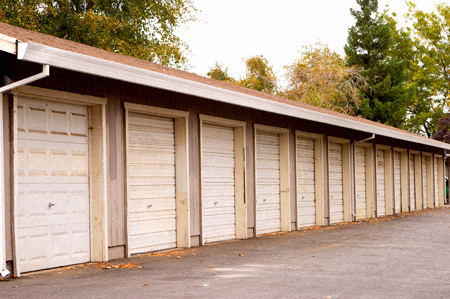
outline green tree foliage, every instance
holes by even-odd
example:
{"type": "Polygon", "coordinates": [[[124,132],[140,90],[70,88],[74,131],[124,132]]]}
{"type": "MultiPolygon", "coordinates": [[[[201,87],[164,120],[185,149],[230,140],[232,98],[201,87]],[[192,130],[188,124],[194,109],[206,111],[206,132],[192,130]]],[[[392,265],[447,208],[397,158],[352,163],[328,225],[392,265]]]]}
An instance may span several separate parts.
{"type": "Polygon", "coordinates": [[[354,110],[358,106],[360,98],[360,89],[366,88],[367,84],[365,78],[360,74],[360,70],[356,66],[347,67],[344,61],[339,54],[330,50],[327,45],[323,45],[319,43],[314,47],[306,47],[302,53],[300,58],[290,65],[285,67],[288,85],[284,94],[287,98],[317,106],[350,114],[354,114],[354,110]]]}
{"type": "Polygon", "coordinates": [[[196,10],[191,0],[96,0],[1,0],[0,5],[0,21],[24,28],[67,39],[103,49],[174,67],[184,67],[187,61],[184,52],[188,47],[174,33],[175,28],[194,20],[194,14],[196,10]]]}
{"type": "Polygon", "coordinates": [[[205,75],[208,77],[214,79],[231,83],[236,84],[236,80],[229,76],[228,72],[228,68],[225,68],[216,61],[214,67],[210,69],[210,71],[205,75]]]}
{"type": "Polygon", "coordinates": [[[406,123],[406,128],[410,131],[432,137],[438,128],[438,120],[442,117],[447,117],[443,114],[448,108],[450,96],[450,6],[443,4],[436,5],[436,11],[429,13],[420,12],[413,3],[409,2],[409,12],[406,16],[408,20],[408,26],[401,28],[394,16],[385,18],[391,25],[393,29],[394,45],[392,49],[392,55],[408,60],[409,84],[414,90],[413,102],[409,109],[409,116],[406,123]]]}
{"type": "Polygon", "coordinates": [[[246,70],[244,77],[240,79],[237,83],[238,85],[249,88],[272,94],[276,93],[278,89],[277,80],[272,68],[269,64],[266,58],[261,55],[256,55],[245,60],[246,70]]]}
{"type": "Polygon", "coordinates": [[[246,70],[243,78],[236,80],[228,75],[228,68],[225,68],[217,62],[215,64],[206,75],[211,78],[218,80],[224,81],[248,88],[272,94],[276,94],[278,90],[277,79],[273,71],[273,69],[269,64],[266,58],[261,55],[257,55],[249,58],[245,59],[246,70]]]}
{"type": "Polygon", "coordinates": [[[348,66],[358,66],[362,68],[362,75],[366,78],[369,88],[365,91],[361,91],[361,102],[359,107],[356,112],[361,117],[396,127],[402,127],[406,117],[407,109],[410,105],[411,97],[411,92],[404,83],[407,79],[406,62],[388,54],[393,41],[391,34],[391,26],[383,21],[382,17],[377,13],[378,7],[378,0],[357,0],[361,10],[355,10],[351,9],[351,14],[356,18],[356,24],[349,29],[349,35],[344,49],[347,56],[346,60],[348,66]]]}

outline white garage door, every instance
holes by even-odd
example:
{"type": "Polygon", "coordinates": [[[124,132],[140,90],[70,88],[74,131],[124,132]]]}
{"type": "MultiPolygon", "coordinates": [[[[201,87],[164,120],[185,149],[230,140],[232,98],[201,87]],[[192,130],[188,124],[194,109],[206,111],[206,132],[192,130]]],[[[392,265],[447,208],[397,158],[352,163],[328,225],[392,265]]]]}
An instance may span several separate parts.
{"type": "Polygon", "coordinates": [[[377,165],[376,172],[377,178],[376,176],[377,188],[377,216],[385,216],[386,214],[386,208],[385,185],[385,159],[384,150],[377,150],[377,165]]]}
{"type": "Polygon", "coordinates": [[[438,159],[436,158],[434,158],[434,197],[434,207],[438,207],[439,205],[439,199],[441,195],[440,196],[439,187],[439,183],[438,164],[438,159]]]}
{"type": "Polygon", "coordinates": [[[235,239],[236,234],[235,217],[235,177],[234,132],[234,128],[208,124],[203,124],[202,131],[202,195],[203,201],[202,205],[203,241],[204,243],[235,239]]]}
{"type": "Polygon", "coordinates": [[[261,132],[257,131],[256,134],[256,187],[257,233],[260,234],[281,231],[280,195],[280,156],[279,135],[274,133],[261,132]]]}
{"type": "Polygon", "coordinates": [[[315,161],[314,140],[309,138],[297,137],[297,195],[298,217],[298,227],[308,227],[316,225],[315,196],[315,161]]]}
{"type": "Polygon", "coordinates": [[[356,199],[356,204],[357,220],[363,219],[367,218],[367,214],[366,191],[366,162],[365,147],[355,147],[355,177],[356,199]]]}
{"type": "Polygon", "coordinates": [[[18,256],[20,271],[24,272],[90,261],[90,220],[88,154],[88,114],[87,107],[75,105],[43,101],[23,98],[19,98],[17,111],[18,123],[18,163],[17,167],[18,177],[18,197],[16,203],[16,232],[18,256]]]}
{"type": "Polygon", "coordinates": [[[335,143],[329,143],[329,159],[330,163],[329,167],[330,189],[330,204],[331,208],[330,213],[331,216],[330,223],[334,223],[343,222],[344,219],[343,214],[343,173],[342,150],[342,145],[335,143]]]}
{"type": "Polygon", "coordinates": [[[409,157],[410,177],[410,211],[416,210],[416,204],[415,206],[416,201],[415,194],[415,183],[416,185],[415,178],[415,170],[414,155],[410,154],[409,157]]]}
{"type": "Polygon", "coordinates": [[[175,153],[174,122],[172,118],[159,117],[129,112],[128,118],[128,180],[129,188],[128,192],[129,200],[129,249],[132,254],[176,247],[175,165],[175,153]]]}
{"type": "Polygon", "coordinates": [[[395,212],[396,214],[401,212],[401,160],[401,153],[399,152],[394,152],[394,184],[395,208],[395,212]]]}
{"type": "Polygon", "coordinates": [[[422,159],[422,179],[423,185],[422,183],[423,189],[423,206],[425,210],[428,206],[428,196],[427,192],[428,192],[427,180],[428,176],[427,169],[427,158],[423,156],[422,159]]]}

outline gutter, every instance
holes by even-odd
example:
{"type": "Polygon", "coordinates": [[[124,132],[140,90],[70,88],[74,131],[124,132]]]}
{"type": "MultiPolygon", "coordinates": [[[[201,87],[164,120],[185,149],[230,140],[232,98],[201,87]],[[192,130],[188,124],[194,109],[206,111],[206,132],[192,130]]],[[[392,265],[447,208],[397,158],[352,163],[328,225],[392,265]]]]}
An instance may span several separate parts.
{"type": "Polygon", "coordinates": [[[373,132],[372,136],[358,141],[354,141],[352,144],[353,145],[364,142],[369,141],[375,139],[375,135],[373,132]]]}
{"type": "Polygon", "coordinates": [[[20,59],[40,64],[47,64],[55,67],[122,81],[181,93],[267,112],[275,113],[288,116],[360,131],[424,145],[440,148],[450,149],[450,144],[443,143],[438,141],[408,134],[340,117],[289,105],[209,85],[137,67],[56,48],[27,41],[26,46],[22,44],[20,59]]]}

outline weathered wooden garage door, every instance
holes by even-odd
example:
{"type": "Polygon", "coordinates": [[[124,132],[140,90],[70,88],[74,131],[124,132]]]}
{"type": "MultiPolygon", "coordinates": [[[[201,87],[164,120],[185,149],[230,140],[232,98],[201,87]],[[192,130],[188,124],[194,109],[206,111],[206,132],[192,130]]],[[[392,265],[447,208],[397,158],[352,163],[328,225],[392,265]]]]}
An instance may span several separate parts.
{"type": "Polygon", "coordinates": [[[355,149],[355,178],[356,200],[356,204],[357,220],[367,218],[367,211],[366,188],[366,161],[365,148],[356,146],[355,149]]]}
{"type": "Polygon", "coordinates": [[[329,142],[329,159],[330,195],[330,206],[331,208],[330,213],[331,217],[330,219],[330,223],[334,223],[343,222],[344,218],[343,207],[343,172],[342,145],[337,143],[329,142]]]}
{"type": "Polygon", "coordinates": [[[427,180],[428,176],[427,169],[427,157],[423,156],[422,157],[422,177],[423,195],[423,207],[426,209],[428,206],[428,191],[427,180]]]}
{"type": "Polygon", "coordinates": [[[174,120],[170,118],[160,117],[130,112],[128,116],[128,157],[129,215],[129,249],[132,254],[176,247],[175,167],[175,153],[174,120]]]}
{"type": "Polygon", "coordinates": [[[416,185],[415,178],[415,170],[414,155],[410,154],[409,157],[409,167],[410,174],[409,172],[410,182],[410,209],[411,211],[416,210],[416,206],[415,189],[415,183],[416,185]]]}
{"type": "Polygon", "coordinates": [[[20,264],[20,271],[24,272],[90,261],[90,222],[88,138],[88,114],[87,107],[75,105],[43,101],[23,98],[19,98],[17,107],[18,135],[18,163],[17,167],[18,181],[18,197],[16,201],[16,240],[18,260],[20,264]]]}
{"type": "Polygon", "coordinates": [[[298,217],[299,227],[308,227],[316,225],[315,189],[315,161],[314,140],[309,138],[297,137],[297,195],[298,217]]]}
{"type": "Polygon", "coordinates": [[[441,195],[440,196],[439,187],[439,183],[438,164],[438,159],[436,158],[434,158],[434,180],[434,207],[438,207],[439,205],[439,199],[441,195]]]}
{"type": "Polygon", "coordinates": [[[281,227],[280,196],[280,153],[279,134],[257,131],[256,134],[256,189],[257,233],[261,234],[280,231],[281,227]]]}
{"type": "Polygon", "coordinates": [[[402,197],[401,190],[401,153],[399,152],[394,152],[394,183],[395,209],[395,213],[400,213],[401,211],[401,195],[402,197]]]}
{"type": "Polygon", "coordinates": [[[376,172],[377,194],[377,216],[385,216],[386,214],[386,208],[385,185],[385,157],[384,150],[377,150],[377,165],[376,172]]]}
{"type": "Polygon", "coordinates": [[[229,127],[209,124],[203,124],[202,129],[202,192],[203,204],[202,202],[203,240],[204,243],[234,239],[236,235],[235,216],[235,184],[234,169],[235,165],[234,142],[234,129],[229,127]]]}

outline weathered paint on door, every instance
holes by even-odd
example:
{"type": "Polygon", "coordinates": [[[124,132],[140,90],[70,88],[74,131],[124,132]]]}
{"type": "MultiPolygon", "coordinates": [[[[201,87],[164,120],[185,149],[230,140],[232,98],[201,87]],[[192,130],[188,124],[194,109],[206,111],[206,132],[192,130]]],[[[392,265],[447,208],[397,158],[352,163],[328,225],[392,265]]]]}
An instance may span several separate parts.
{"type": "Polygon", "coordinates": [[[160,117],[130,112],[128,119],[128,157],[129,213],[129,239],[130,253],[132,254],[176,247],[175,165],[175,149],[174,122],[173,118],[160,117]]]}
{"type": "Polygon", "coordinates": [[[279,134],[259,131],[256,131],[256,207],[257,233],[261,234],[281,231],[281,214],[280,209],[281,205],[280,196],[280,153],[279,134]]]}
{"type": "Polygon", "coordinates": [[[394,188],[395,206],[394,210],[396,214],[401,212],[401,195],[402,197],[401,190],[401,153],[396,151],[395,153],[394,151],[394,188]]]}
{"type": "Polygon", "coordinates": [[[414,155],[410,154],[409,157],[409,168],[410,190],[410,209],[411,211],[416,210],[416,203],[415,184],[416,184],[415,179],[415,170],[414,155]]]}
{"type": "Polygon", "coordinates": [[[203,242],[206,243],[234,239],[236,238],[235,203],[235,176],[234,129],[229,127],[204,123],[202,127],[202,187],[202,201],[203,242]]]}
{"type": "Polygon", "coordinates": [[[331,206],[330,215],[330,223],[336,223],[344,221],[343,205],[343,162],[342,155],[343,153],[341,144],[329,142],[329,173],[330,195],[330,208],[331,206]]]}
{"type": "Polygon", "coordinates": [[[363,219],[367,218],[367,208],[366,185],[366,159],[365,148],[356,146],[355,149],[355,178],[356,200],[356,204],[357,220],[363,219]]]}
{"type": "Polygon", "coordinates": [[[427,159],[424,155],[422,158],[422,177],[423,195],[423,206],[425,210],[428,206],[428,193],[427,178],[429,177],[427,169],[427,159]]]}
{"type": "Polygon", "coordinates": [[[386,214],[386,205],[385,182],[385,157],[384,150],[377,149],[376,171],[376,175],[377,197],[377,216],[385,216],[386,214]]]}
{"type": "Polygon", "coordinates": [[[298,218],[298,227],[308,227],[316,225],[315,184],[315,156],[314,139],[312,139],[301,137],[297,137],[297,196],[298,218]]]}

